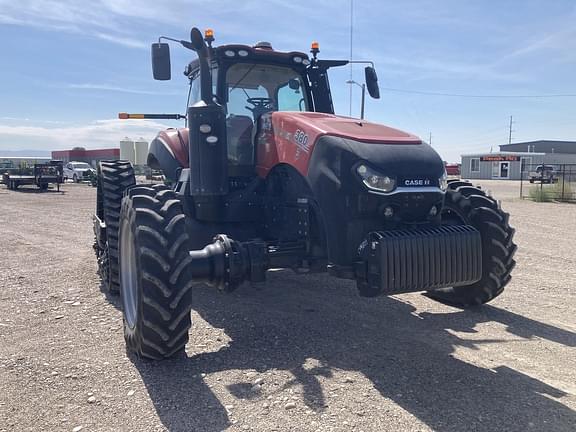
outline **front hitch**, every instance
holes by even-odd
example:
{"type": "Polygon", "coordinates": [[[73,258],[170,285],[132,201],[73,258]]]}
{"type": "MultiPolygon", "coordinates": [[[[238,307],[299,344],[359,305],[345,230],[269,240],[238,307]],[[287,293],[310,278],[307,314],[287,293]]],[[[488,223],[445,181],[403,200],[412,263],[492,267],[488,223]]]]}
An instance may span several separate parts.
{"type": "Polygon", "coordinates": [[[267,246],[265,242],[259,241],[239,242],[232,239],[223,234],[219,234],[215,237],[213,242],[202,249],[189,252],[192,277],[199,282],[203,282],[227,292],[232,291],[245,281],[260,282],[265,280],[265,274],[269,264],[267,257],[267,246]]]}

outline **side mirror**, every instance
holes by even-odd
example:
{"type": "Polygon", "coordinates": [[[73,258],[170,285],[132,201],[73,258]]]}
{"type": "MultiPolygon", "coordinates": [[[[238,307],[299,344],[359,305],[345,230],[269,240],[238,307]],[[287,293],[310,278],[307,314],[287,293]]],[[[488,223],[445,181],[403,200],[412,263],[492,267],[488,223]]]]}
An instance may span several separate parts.
{"type": "Polygon", "coordinates": [[[204,38],[201,32],[198,28],[194,27],[191,31],[190,36],[192,47],[197,52],[202,50],[207,47],[206,46],[204,42],[204,38]]]}
{"type": "Polygon", "coordinates": [[[300,83],[298,79],[290,79],[288,83],[290,89],[294,90],[296,91],[300,89],[300,83]]]}
{"type": "Polygon", "coordinates": [[[152,62],[153,76],[155,80],[171,80],[171,74],[170,51],[168,43],[153,43],[151,51],[152,58],[152,62]]]}
{"type": "Polygon", "coordinates": [[[365,68],[365,80],[369,95],[375,99],[379,99],[380,97],[377,74],[374,68],[369,66],[365,68]]]}

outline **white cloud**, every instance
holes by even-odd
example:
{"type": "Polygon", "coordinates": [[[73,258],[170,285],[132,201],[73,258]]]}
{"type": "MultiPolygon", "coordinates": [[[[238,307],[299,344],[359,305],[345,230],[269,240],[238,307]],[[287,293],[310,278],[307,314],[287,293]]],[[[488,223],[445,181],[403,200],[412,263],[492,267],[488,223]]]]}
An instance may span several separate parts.
{"type": "Polygon", "coordinates": [[[98,90],[116,92],[135,94],[151,95],[155,95],[168,96],[166,95],[182,96],[182,92],[169,92],[165,91],[161,92],[139,89],[128,88],[105,84],[85,83],[80,84],[69,84],[65,87],[72,89],[85,90],[98,90]]]}
{"type": "Polygon", "coordinates": [[[448,59],[419,57],[410,54],[405,57],[390,55],[384,53],[360,49],[359,56],[372,59],[378,65],[385,65],[393,69],[387,68],[385,73],[390,74],[396,69],[396,75],[404,76],[406,81],[435,78],[440,77],[444,78],[449,77],[479,80],[517,81],[524,81],[525,77],[519,72],[506,72],[499,70],[495,62],[492,63],[488,62],[482,64],[470,62],[455,62],[448,59]],[[411,77],[409,80],[405,77],[411,77]]]}
{"type": "Polygon", "coordinates": [[[145,49],[149,49],[149,44],[145,43],[144,41],[128,37],[114,35],[112,34],[97,32],[93,34],[96,38],[131,48],[145,49]]]}
{"type": "Polygon", "coordinates": [[[146,48],[147,44],[127,33],[126,28],[114,13],[108,10],[100,4],[94,3],[87,4],[83,2],[71,0],[24,0],[16,2],[9,0],[0,0],[0,23],[14,25],[37,28],[50,31],[62,31],[103,40],[127,47],[141,49],[146,48]]]}
{"type": "Polygon", "coordinates": [[[129,120],[108,119],[95,121],[87,124],[56,127],[31,126],[26,124],[14,125],[4,123],[0,125],[0,150],[16,150],[20,148],[31,148],[39,150],[47,150],[66,149],[78,146],[89,148],[103,148],[118,147],[120,140],[126,136],[133,138],[142,137],[147,140],[151,140],[159,131],[170,127],[165,124],[150,120],[129,120]]]}
{"type": "Polygon", "coordinates": [[[542,56],[548,54],[546,58],[548,62],[550,59],[561,60],[572,60],[576,59],[575,53],[576,51],[576,29],[569,28],[550,33],[545,34],[518,48],[502,58],[501,61],[505,61],[527,56],[535,55],[542,56]]]}

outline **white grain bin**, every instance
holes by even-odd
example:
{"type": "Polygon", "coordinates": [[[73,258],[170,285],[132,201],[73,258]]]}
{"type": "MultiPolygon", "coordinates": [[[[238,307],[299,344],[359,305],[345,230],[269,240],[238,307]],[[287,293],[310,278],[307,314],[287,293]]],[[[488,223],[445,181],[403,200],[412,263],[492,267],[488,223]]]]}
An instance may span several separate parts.
{"type": "Polygon", "coordinates": [[[144,166],[146,165],[149,146],[149,143],[142,137],[136,140],[134,144],[135,148],[135,165],[144,166]]]}
{"type": "Polygon", "coordinates": [[[133,140],[127,137],[120,141],[120,160],[129,160],[133,165],[135,162],[135,145],[133,140]]]}

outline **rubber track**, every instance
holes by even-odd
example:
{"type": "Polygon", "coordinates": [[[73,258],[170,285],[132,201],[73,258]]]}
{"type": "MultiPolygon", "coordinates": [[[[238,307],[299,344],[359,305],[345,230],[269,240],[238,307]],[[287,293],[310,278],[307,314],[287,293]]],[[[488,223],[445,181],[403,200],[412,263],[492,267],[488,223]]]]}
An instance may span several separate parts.
{"type": "Polygon", "coordinates": [[[102,217],[107,227],[107,243],[108,269],[106,269],[100,274],[108,274],[108,280],[104,281],[109,292],[117,295],[119,291],[118,250],[118,234],[121,203],[124,194],[127,189],[135,185],[135,178],[133,168],[129,161],[101,161],[99,164],[99,192],[101,199],[102,214],[98,217],[102,217]]]}
{"type": "Polygon", "coordinates": [[[486,303],[500,295],[511,278],[510,274],[515,266],[514,255],[517,248],[513,241],[515,231],[509,224],[509,215],[502,210],[499,203],[483,191],[473,186],[468,181],[449,182],[445,206],[452,209],[463,217],[467,223],[474,226],[480,231],[482,240],[482,252],[483,268],[481,280],[469,286],[450,288],[427,292],[428,296],[445,303],[462,307],[474,306],[486,303]]]}
{"type": "Polygon", "coordinates": [[[128,217],[130,226],[135,234],[135,243],[137,258],[141,264],[138,269],[139,285],[140,310],[134,330],[125,325],[125,336],[128,349],[143,357],[157,360],[169,357],[184,349],[188,339],[188,332],[191,326],[192,279],[189,270],[185,264],[189,258],[189,236],[186,229],[182,206],[176,194],[167,187],[155,185],[154,187],[142,186],[131,188],[122,202],[122,220],[128,217]]]}

